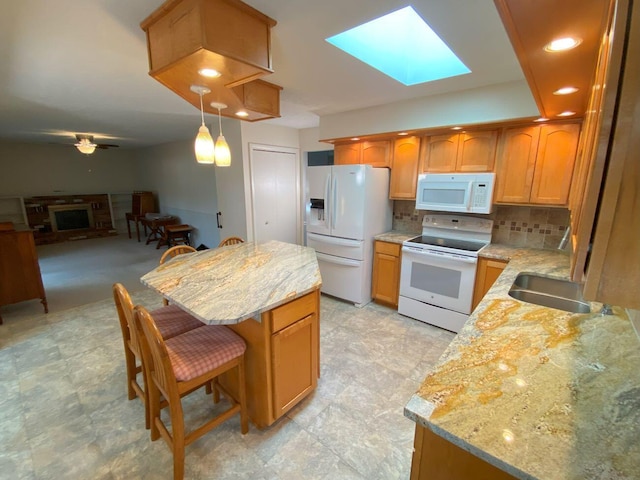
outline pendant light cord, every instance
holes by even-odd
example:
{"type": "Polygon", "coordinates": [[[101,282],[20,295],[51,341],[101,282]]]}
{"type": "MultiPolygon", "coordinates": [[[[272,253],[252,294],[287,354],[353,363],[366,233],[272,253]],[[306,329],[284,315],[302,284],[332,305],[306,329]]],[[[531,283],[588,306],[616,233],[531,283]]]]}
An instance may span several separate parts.
{"type": "Polygon", "coordinates": [[[218,113],[219,123],[219,127],[220,135],[222,135],[221,118],[220,108],[218,106],[218,113]]]}
{"type": "Polygon", "coordinates": [[[204,126],[205,125],[204,120],[203,101],[203,95],[204,94],[200,93],[200,104],[201,110],[202,126],[204,126]]]}

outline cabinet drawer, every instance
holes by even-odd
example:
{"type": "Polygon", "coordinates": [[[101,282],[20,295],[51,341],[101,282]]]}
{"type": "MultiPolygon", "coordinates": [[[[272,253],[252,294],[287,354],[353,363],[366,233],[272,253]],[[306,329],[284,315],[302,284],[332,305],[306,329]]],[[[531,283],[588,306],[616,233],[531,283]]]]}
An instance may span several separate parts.
{"type": "Polygon", "coordinates": [[[271,329],[272,333],[277,332],[297,321],[315,312],[316,310],[316,296],[315,291],[298,299],[276,308],[271,311],[271,321],[272,319],[271,329]]]}
{"type": "Polygon", "coordinates": [[[401,246],[400,244],[390,243],[382,241],[375,241],[375,252],[389,255],[398,257],[400,254],[401,246]]]}

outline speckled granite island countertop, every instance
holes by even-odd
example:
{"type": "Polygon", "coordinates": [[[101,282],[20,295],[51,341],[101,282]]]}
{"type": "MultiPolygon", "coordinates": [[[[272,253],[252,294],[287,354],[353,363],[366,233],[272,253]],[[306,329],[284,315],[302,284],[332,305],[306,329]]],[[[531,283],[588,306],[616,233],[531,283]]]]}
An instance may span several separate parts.
{"type": "Polygon", "coordinates": [[[179,255],[143,276],[140,281],[207,324],[235,324],[252,317],[259,321],[261,313],[293,300],[314,290],[321,286],[321,278],[314,248],[274,241],[262,244],[246,243],[179,255]]]}
{"type": "MultiPolygon", "coordinates": [[[[619,480],[640,478],[640,343],[623,308],[614,307],[614,315],[573,314],[522,302],[508,296],[508,291],[518,272],[528,272],[562,278],[568,278],[570,257],[560,252],[512,248],[490,245],[480,252],[481,256],[511,260],[509,264],[405,407],[405,415],[455,445],[518,478],[554,480],[583,479],[619,480]]],[[[601,304],[592,303],[592,311],[599,312],[601,304]]]]}

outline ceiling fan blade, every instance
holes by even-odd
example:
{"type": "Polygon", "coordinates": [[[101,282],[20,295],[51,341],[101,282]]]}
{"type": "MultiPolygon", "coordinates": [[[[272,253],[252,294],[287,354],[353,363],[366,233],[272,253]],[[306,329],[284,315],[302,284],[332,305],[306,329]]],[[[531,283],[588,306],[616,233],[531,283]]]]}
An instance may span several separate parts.
{"type": "Polygon", "coordinates": [[[108,144],[98,143],[97,145],[96,143],[96,148],[102,149],[115,148],[119,148],[119,145],[112,144],[108,144]]]}

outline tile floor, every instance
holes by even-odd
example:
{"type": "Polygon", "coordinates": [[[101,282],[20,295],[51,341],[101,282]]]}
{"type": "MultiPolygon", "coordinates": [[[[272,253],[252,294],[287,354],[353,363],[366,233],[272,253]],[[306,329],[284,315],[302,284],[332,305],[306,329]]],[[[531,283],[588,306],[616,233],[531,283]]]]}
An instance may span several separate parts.
{"type": "MultiPolygon", "coordinates": [[[[236,417],[186,448],[186,479],[409,479],[414,424],[403,416],[403,407],[453,337],[452,333],[397,315],[395,311],[371,303],[362,309],[324,295],[321,301],[321,375],[317,391],[264,432],[251,425],[248,435],[241,435],[236,417]]],[[[144,426],[144,410],[139,400],[127,401],[121,334],[111,298],[44,315],[28,309],[7,315],[0,333],[0,479],[172,479],[172,457],[163,441],[151,442],[144,426]]],[[[184,400],[191,423],[215,408],[202,390],[184,400]]],[[[155,308],[161,301],[153,292],[142,290],[133,294],[134,302],[155,308]]]]}

